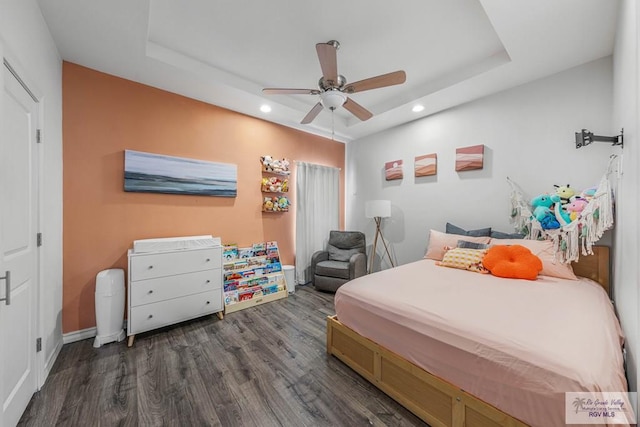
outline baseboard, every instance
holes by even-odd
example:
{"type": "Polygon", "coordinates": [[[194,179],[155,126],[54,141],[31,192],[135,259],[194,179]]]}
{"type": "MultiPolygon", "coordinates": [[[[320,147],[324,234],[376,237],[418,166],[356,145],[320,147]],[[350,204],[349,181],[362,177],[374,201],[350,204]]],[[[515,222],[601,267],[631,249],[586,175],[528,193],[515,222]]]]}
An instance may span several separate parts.
{"type": "Polygon", "coordinates": [[[85,329],[63,334],[63,344],[67,344],[95,337],[97,334],[97,328],[95,327],[85,329]]]}
{"type": "Polygon", "coordinates": [[[50,373],[53,366],[62,348],[63,344],[63,340],[58,340],[54,349],[51,353],[47,360],[46,360],[44,365],[42,374],[40,378],[40,383],[38,387],[38,390],[43,386],[50,373]]]}

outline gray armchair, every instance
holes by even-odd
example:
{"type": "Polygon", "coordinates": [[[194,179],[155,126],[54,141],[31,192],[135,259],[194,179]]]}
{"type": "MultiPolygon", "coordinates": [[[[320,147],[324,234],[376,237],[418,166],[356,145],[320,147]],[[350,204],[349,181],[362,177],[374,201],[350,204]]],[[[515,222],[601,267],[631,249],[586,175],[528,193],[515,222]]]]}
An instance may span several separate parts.
{"type": "Polygon", "coordinates": [[[314,253],[311,262],[311,268],[312,282],[317,290],[334,292],[342,285],[351,280],[366,274],[367,265],[365,234],[355,231],[330,231],[330,236],[327,250],[314,253]]]}

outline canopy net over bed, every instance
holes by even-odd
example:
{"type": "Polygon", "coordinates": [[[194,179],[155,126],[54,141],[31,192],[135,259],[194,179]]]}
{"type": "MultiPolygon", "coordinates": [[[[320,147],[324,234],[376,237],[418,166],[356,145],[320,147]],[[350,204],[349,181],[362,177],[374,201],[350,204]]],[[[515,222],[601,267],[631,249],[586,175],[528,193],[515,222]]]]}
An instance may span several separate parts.
{"type": "Polygon", "coordinates": [[[580,194],[564,200],[555,194],[548,194],[539,196],[532,199],[525,197],[524,192],[517,183],[507,177],[511,190],[510,198],[512,207],[511,220],[517,230],[524,234],[528,239],[553,241],[557,261],[564,263],[577,261],[581,251],[583,255],[593,254],[592,246],[602,237],[603,233],[613,227],[613,191],[610,179],[612,172],[618,170],[618,156],[612,155],[609,162],[607,170],[600,180],[598,186],[584,191],[580,194]],[[569,213],[570,207],[575,205],[576,209],[569,213]]]}

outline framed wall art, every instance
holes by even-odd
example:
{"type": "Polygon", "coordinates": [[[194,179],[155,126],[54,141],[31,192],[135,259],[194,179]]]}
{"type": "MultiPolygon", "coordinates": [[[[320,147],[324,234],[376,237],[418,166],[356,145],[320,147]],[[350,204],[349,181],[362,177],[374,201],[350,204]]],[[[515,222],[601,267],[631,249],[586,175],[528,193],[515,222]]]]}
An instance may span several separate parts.
{"type": "Polygon", "coordinates": [[[415,173],[415,177],[433,176],[437,174],[437,153],[434,153],[415,157],[414,167],[415,173]]]}
{"type": "Polygon", "coordinates": [[[484,145],[477,145],[473,146],[463,147],[456,149],[456,163],[455,170],[459,172],[462,171],[475,170],[483,168],[484,145]]]}
{"type": "Polygon", "coordinates": [[[385,178],[387,181],[394,180],[403,179],[403,172],[402,168],[403,160],[395,160],[397,161],[385,162],[385,178]]]}
{"type": "Polygon", "coordinates": [[[221,163],[128,150],[125,150],[124,181],[124,190],[128,192],[143,192],[232,197],[237,197],[237,165],[221,163]]]}

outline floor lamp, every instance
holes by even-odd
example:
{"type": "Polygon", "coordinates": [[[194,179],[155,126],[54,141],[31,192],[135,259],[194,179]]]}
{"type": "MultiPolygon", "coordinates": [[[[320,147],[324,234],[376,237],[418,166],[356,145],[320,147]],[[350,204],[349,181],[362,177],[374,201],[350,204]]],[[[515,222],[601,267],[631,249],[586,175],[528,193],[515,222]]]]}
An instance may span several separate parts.
{"type": "Polygon", "coordinates": [[[387,256],[392,267],[395,267],[387,245],[382,233],[381,224],[383,218],[387,218],[391,216],[391,204],[389,200],[373,200],[371,201],[367,201],[365,207],[365,216],[368,218],[373,218],[376,224],[376,231],[371,254],[371,260],[369,264],[369,273],[372,273],[375,256],[376,252],[378,237],[382,240],[387,256]]]}

